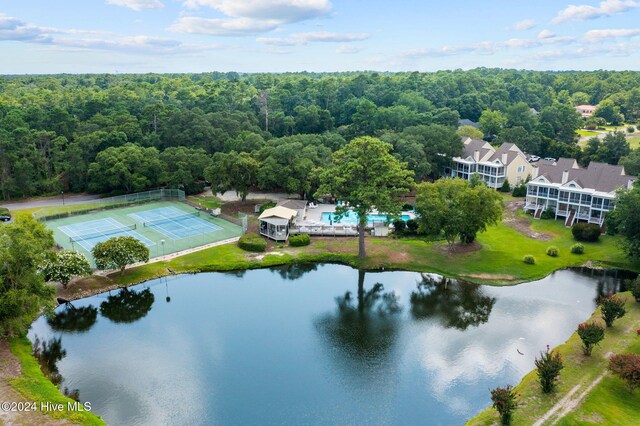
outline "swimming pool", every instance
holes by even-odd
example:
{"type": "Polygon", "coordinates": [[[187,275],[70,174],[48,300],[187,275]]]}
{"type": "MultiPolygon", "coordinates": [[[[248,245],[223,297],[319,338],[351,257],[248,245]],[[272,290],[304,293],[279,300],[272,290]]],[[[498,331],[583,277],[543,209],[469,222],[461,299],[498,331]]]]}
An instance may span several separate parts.
{"type": "MultiPolygon", "coordinates": [[[[337,223],[349,225],[356,225],[358,222],[358,216],[356,212],[349,211],[338,221],[335,216],[335,212],[323,212],[321,216],[321,222],[326,224],[337,223]]],[[[367,214],[367,220],[369,224],[378,223],[389,221],[389,217],[385,215],[375,214],[367,214]]],[[[404,214],[399,217],[406,222],[411,218],[409,215],[404,215],[404,214]]]]}

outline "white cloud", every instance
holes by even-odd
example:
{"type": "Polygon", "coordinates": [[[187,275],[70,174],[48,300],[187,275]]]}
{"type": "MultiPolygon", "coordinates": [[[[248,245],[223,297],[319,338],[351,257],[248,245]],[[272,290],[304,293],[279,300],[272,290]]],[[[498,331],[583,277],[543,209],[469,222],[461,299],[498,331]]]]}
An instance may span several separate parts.
{"type": "Polygon", "coordinates": [[[361,41],[369,38],[369,35],[362,33],[358,34],[325,32],[308,32],[302,33],[291,34],[290,36],[281,38],[277,37],[270,38],[268,37],[262,37],[255,40],[264,44],[282,46],[287,46],[304,45],[310,42],[350,42],[361,41]]]}
{"type": "Polygon", "coordinates": [[[563,9],[558,14],[551,22],[555,24],[559,24],[568,21],[578,21],[594,19],[611,16],[617,14],[636,8],[640,7],[640,3],[634,0],[605,0],[600,2],[598,7],[587,5],[570,5],[563,9]]]}
{"type": "Polygon", "coordinates": [[[277,21],[282,24],[287,23],[298,22],[323,16],[329,13],[332,7],[330,0],[185,0],[183,3],[186,8],[198,8],[204,6],[217,10],[228,16],[238,18],[247,18],[261,20],[277,21]]]}
{"type": "Polygon", "coordinates": [[[527,30],[535,27],[536,25],[536,21],[532,19],[526,19],[515,23],[511,28],[511,29],[516,30],[527,30]]]}
{"type": "Polygon", "coordinates": [[[186,44],[176,40],[142,35],[123,37],[116,37],[109,33],[97,31],[43,27],[27,23],[17,18],[0,15],[0,40],[6,40],[47,45],[55,48],[94,49],[121,51],[127,53],[172,53],[218,49],[220,45],[200,44],[186,44]],[[100,35],[103,37],[85,37],[88,35],[100,35]]]}
{"type": "Polygon", "coordinates": [[[145,9],[157,9],[164,8],[164,4],[159,0],[106,0],[107,4],[125,7],[129,8],[133,10],[138,11],[145,9]]]}
{"type": "Polygon", "coordinates": [[[542,40],[547,39],[549,39],[555,37],[555,34],[549,30],[545,29],[538,34],[538,39],[542,40]]]}
{"type": "Polygon", "coordinates": [[[361,51],[365,48],[361,46],[345,45],[341,45],[336,49],[336,53],[341,54],[353,54],[361,52],[361,51]]]}
{"type": "Polygon", "coordinates": [[[601,30],[590,30],[584,35],[583,40],[588,43],[595,43],[600,42],[606,40],[621,38],[626,38],[635,36],[640,35],[640,29],[603,29],[601,30]]]}
{"type": "Polygon", "coordinates": [[[247,18],[229,19],[209,19],[197,17],[182,17],[168,28],[171,32],[203,34],[217,36],[248,36],[271,31],[277,28],[278,23],[271,21],[261,21],[247,18]]]}

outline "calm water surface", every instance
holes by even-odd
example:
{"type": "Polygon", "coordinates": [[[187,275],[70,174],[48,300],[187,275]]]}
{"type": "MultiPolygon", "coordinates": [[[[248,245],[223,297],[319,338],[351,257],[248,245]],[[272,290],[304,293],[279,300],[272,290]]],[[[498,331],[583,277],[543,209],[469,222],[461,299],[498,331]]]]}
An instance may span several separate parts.
{"type": "Polygon", "coordinates": [[[208,424],[422,424],[460,424],[489,404],[489,389],[498,385],[515,384],[532,368],[535,355],[547,345],[559,345],[593,312],[597,295],[617,290],[618,280],[576,271],[560,271],[540,281],[512,287],[492,287],[452,282],[433,275],[404,272],[364,273],[339,265],[307,265],[236,273],[210,273],[172,277],[73,302],[73,307],[59,307],[55,319],[39,318],[28,335],[58,372],[62,388],[79,392],[80,401],[91,401],[94,411],[112,425],[208,424]]]}

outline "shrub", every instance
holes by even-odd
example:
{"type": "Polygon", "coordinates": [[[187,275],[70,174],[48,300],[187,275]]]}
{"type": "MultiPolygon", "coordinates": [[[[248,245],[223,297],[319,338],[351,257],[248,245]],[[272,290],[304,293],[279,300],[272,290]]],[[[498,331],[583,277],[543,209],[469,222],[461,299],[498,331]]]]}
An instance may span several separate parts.
{"type": "Polygon", "coordinates": [[[517,407],[518,405],[516,401],[516,394],[511,385],[508,385],[504,388],[498,387],[492,390],[491,391],[491,399],[493,403],[492,407],[498,411],[502,425],[510,425],[513,412],[517,407]]]}
{"type": "Polygon", "coordinates": [[[511,192],[511,186],[508,179],[506,177],[500,189],[501,192],[506,193],[511,192]]]}
{"type": "Polygon", "coordinates": [[[563,367],[563,361],[560,352],[550,350],[547,344],[546,352],[541,352],[541,357],[535,359],[535,364],[543,393],[549,393],[553,391],[555,387],[555,383],[563,367]]]}
{"type": "Polygon", "coordinates": [[[414,210],[414,206],[412,204],[408,203],[404,203],[402,207],[402,211],[410,211],[414,210]]]}
{"type": "Polygon", "coordinates": [[[551,257],[556,257],[559,255],[559,251],[557,247],[553,246],[547,247],[546,254],[551,257]]]}
{"type": "Polygon", "coordinates": [[[267,209],[272,208],[276,206],[276,203],[274,202],[268,202],[266,203],[261,205],[259,209],[259,213],[261,214],[262,213],[267,209]]]}
{"type": "Polygon", "coordinates": [[[629,289],[637,302],[640,302],[640,277],[633,281],[630,281],[629,285],[629,289]]]}
{"type": "Polygon", "coordinates": [[[573,225],[572,230],[573,237],[578,241],[589,242],[595,242],[599,239],[601,232],[600,226],[596,224],[579,222],[573,225]]]}
{"type": "Polygon", "coordinates": [[[583,345],[583,352],[585,356],[590,356],[593,348],[597,344],[604,339],[604,327],[597,323],[593,322],[589,323],[585,322],[580,324],[578,328],[577,332],[582,341],[583,345]]]}
{"type": "Polygon", "coordinates": [[[609,370],[622,379],[626,381],[632,394],[636,388],[640,386],[640,354],[615,354],[609,360],[609,370]]]}
{"type": "Polygon", "coordinates": [[[523,259],[523,261],[525,264],[529,264],[532,265],[536,263],[536,260],[534,256],[530,255],[525,255],[523,259]]]}
{"type": "Polygon", "coordinates": [[[526,195],[527,189],[525,184],[523,182],[522,184],[515,186],[512,192],[512,196],[517,197],[525,197],[526,195]]]}
{"type": "Polygon", "coordinates": [[[551,219],[555,219],[555,212],[553,208],[551,207],[547,207],[542,213],[540,217],[542,219],[546,220],[551,219]]]}
{"type": "Polygon", "coordinates": [[[589,123],[584,126],[584,129],[589,130],[596,130],[597,128],[597,124],[595,123],[589,123]]]}
{"type": "Polygon", "coordinates": [[[9,211],[8,208],[2,207],[0,207],[0,215],[6,215],[11,216],[9,211]]]}
{"type": "Polygon", "coordinates": [[[634,133],[636,129],[635,128],[634,126],[628,126],[627,128],[627,132],[630,133],[634,133]]]}
{"type": "Polygon", "coordinates": [[[310,236],[307,234],[300,234],[298,235],[294,235],[290,236],[289,241],[289,245],[295,247],[305,246],[310,244],[311,240],[310,236]]]}
{"type": "Polygon", "coordinates": [[[607,327],[611,327],[616,319],[621,318],[626,314],[625,306],[625,302],[620,298],[616,295],[609,294],[611,295],[602,298],[600,302],[601,306],[601,314],[602,318],[605,322],[607,327]]]}
{"type": "Polygon", "coordinates": [[[612,210],[605,214],[605,221],[606,233],[611,236],[618,234],[619,225],[620,221],[616,210],[612,210]]]}
{"type": "Polygon", "coordinates": [[[238,242],[238,246],[242,249],[246,251],[261,252],[265,251],[267,244],[265,240],[258,235],[254,233],[246,233],[240,237],[238,242]]]}
{"type": "Polygon", "coordinates": [[[396,219],[398,220],[394,220],[393,223],[394,229],[396,233],[401,234],[405,231],[406,227],[406,222],[401,219],[396,219]]]}
{"type": "Polygon", "coordinates": [[[414,219],[410,219],[406,221],[406,225],[407,229],[413,233],[416,233],[418,229],[418,222],[414,219]]]}
{"type": "Polygon", "coordinates": [[[584,245],[580,243],[575,243],[577,244],[572,245],[570,249],[571,253],[574,254],[584,254],[585,248],[584,250],[584,245]]]}

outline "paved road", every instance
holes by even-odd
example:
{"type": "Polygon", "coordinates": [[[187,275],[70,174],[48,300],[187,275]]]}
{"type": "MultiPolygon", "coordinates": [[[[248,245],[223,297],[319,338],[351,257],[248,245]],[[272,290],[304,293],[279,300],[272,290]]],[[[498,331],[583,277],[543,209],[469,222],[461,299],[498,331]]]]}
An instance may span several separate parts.
{"type": "MultiPolygon", "coordinates": [[[[1,202],[0,207],[5,207],[11,210],[16,210],[21,209],[62,205],[62,199],[59,195],[54,197],[40,197],[17,201],[1,202]]],[[[65,204],[80,204],[90,202],[101,197],[99,195],[89,194],[80,194],[78,195],[65,195],[64,200],[65,204]]]]}

